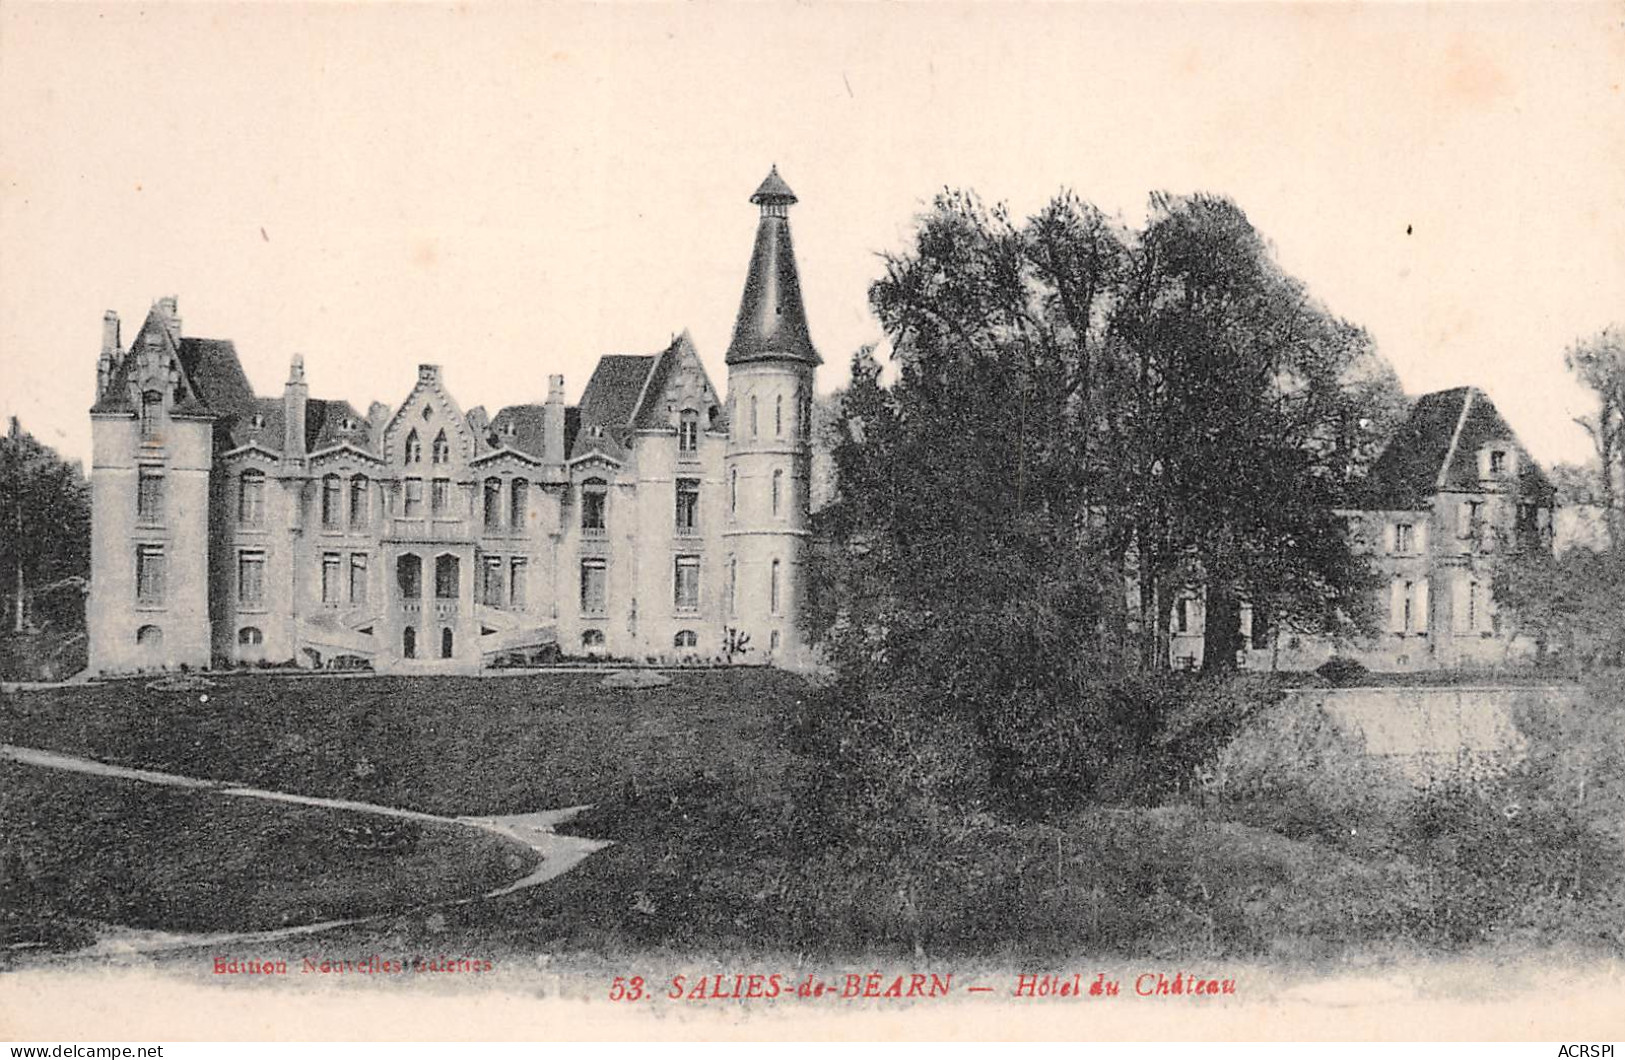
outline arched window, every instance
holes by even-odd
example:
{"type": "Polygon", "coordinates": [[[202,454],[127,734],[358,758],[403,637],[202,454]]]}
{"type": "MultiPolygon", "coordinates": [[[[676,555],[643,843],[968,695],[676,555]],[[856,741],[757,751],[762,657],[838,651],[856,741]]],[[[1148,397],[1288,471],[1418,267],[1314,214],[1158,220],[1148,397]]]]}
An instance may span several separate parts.
{"type": "Polygon", "coordinates": [[[402,657],[408,659],[416,658],[416,629],[411,626],[405,626],[402,631],[402,657]]]}
{"type": "Polygon", "coordinates": [[[781,604],[781,563],[780,559],[774,559],[771,564],[770,573],[770,612],[775,615],[780,614],[781,604]]]}
{"type": "Polygon", "coordinates": [[[681,649],[694,649],[697,645],[697,636],[695,632],[691,630],[681,630],[675,634],[673,644],[674,648],[681,649]]]}
{"type": "Polygon", "coordinates": [[[350,479],[349,502],[349,524],[353,527],[365,527],[369,520],[369,485],[367,477],[362,474],[356,474],[350,479]]]}
{"type": "Polygon", "coordinates": [[[422,561],[416,554],[406,553],[397,557],[397,583],[400,595],[403,599],[414,600],[421,598],[422,561]]]}
{"type": "Polygon", "coordinates": [[[455,600],[460,594],[460,563],[458,557],[446,553],[437,557],[435,563],[435,578],[436,598],[443,600],[455,600]]]}
{"type": "Polygon", "coordinates": [[[776,437],[782,437],[783,429],[783,394],[775,396],[774,423],[774,431],[776,437]]]}
{"type": "Polygon", "coordinates": [[[238,521],[240,525],[251,527],[263,526],[265,474],[258,469],[250,468],[243,471],[239,478],[238,507],[238,521]]]}
{"type": "Polygon", "coordinates": [[[342,526],[343,513],[342,504],[342,486],[340,478],[337,474],[329,474],[323,478],[321,500],[321,516],[324,529],[336,529],[342,526]]]}
{"type": "Polygon", "coordinates": [[[528,508],[528,480],[521,478],[514,478],[510,485],[509,529],[516,532],[522,532],[528,524],[527,512],[528,508]]]}
{"type": "Polygon", "coordinates": [[[140,433],[143,440],[154,440],[158,438],[163,401],[162,393],[154,390],[142,392],[139,414],[140,418],[140,433]]]}
{"type": "Polygon", "coordinates": [[[263,644],[263,633],[258,627],[247,626],[240,629],[238,635],[238,644],[244,646],[257,646],[263,644]]]}
{"type": "Polygon", "coordinates": [[[597,478],[589,478],[581,484],[581,525],[585,536],[603,537],[607,532],[607,481],[597,478]]]}
{"type": "Polygon", "coordinates": [[[404,448],[404,463],[413,464],[421,461],[421,442],[415,427],[407,435],[404,448]]]}
{"type": "Polygon", "coordinates": [[[484,524],[488,530],[498,530],[501,525],[501,480],[495,476],[484,479],[483,488],[483,506],[484,524]]]}
{"type": "Polygon", "coordinates": [[[136,636],[136,642],[138,646],[150,652],[155,652],[161,649],[163,644],[163,633],[160,627],[153,625],[144,625],[138,629],[136,636]]]}
{"type": "Polygon", "coordinates": [[[449,459],[449,443],[443,428],[435,438],[432,448],[432,459],[434,464],[445,464],[449,459]]]}
{"type": "Polygon", "coordinates": [[[771,513],[777,518],[781,513],[783,486],[783,469],[775,469],[772,474],[771,483],[771,513]]]}
{"type": "Polygon", "coordinates": [[[752,437],[756,437],[759,433],[758,426],[758,399],[756,395],[752,395],[750,401],[750,417],[751,433],[752,437]]]}
{"type": "Polygon", "coordinates": [[[581,639],[582,646],[587,649],[602,647],[604,643],[604,635],[602,630],[596,629],[587,629],[582,632],[581,639]]]}
{"type": "Polygon", "coordinates": [[[679,454],[687,456],[691,456],[697,452],[698,438],[698,415],[695,411],[685,409],[680,413],[679,422],[679,454]]]}
{"type": "Polygon", "coordinates": [[[449,627],[443,627],[441,633],[441,657],[446,659],[452,658],[454,646],[454,635],[453,630],[449,627]]]}

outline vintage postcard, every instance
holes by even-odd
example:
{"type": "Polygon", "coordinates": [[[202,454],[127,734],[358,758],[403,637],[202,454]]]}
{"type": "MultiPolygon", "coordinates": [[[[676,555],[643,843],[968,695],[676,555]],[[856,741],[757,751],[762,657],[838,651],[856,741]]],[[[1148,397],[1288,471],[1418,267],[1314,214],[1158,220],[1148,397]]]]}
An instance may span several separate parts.
{"type": "Polygon", "coordinates": [[[0,14],[0,897],[0,1036],[18,1043],[651,1039],[1543,1040],[1600,1051],[1625,1025],[1625,150],[1625,17],[1619,4],[6,4],[0,14]]]}

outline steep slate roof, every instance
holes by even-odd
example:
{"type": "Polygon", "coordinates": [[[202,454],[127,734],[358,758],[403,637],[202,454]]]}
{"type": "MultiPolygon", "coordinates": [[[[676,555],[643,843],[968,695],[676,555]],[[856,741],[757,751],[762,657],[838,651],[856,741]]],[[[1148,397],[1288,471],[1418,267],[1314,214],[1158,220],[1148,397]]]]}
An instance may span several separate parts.
{"type": "Polygon", "coordinates": [[[373,452],[370,424],[349,402],[317,399],[308,399],[306,405],[306,452],[316,452],[342,444],[348,444],[365,452],[373,452]],[[345,427],[346,420],[355,426],[345,427]]]}
{"type": "Polygon", "coordinates": [[[637,404],[657,357],[649,355],[607,355],[601,358],[583,393],[579,406],[584,420],[608,427],[622,427],[631,423],[637,404]]]}
{"type": "Polygon", "coordinates": [[[822,363],[811,341],[804,310],[786,210],[771,207],[785,207],[796,199],[778,175],[775,168],[750,200],[763,206],[734,332],[724,361],[730,365],[759,360],[793,360],[816,365],[822,363]]]}
{"type": "Polygon", "coordinates": [[[504,408],[491,420],[488,436],[493,447],[503,447],[514,450],[540,461],[545,459],[544,404],[524,404],[504,408]],[[512,435],[505,433],[511,425],[512,435]]]}
{"type": "MultiPolygon", "coordinates": [[[[1518,441],[1515,434],[1483,392],[1469,386],[1422,395],[1376,461],[1367,478],[1360,506],[1370,510],[1417,510],[1427,506],[1432,495],[1442,489],[1476,491],[1479,487],[1477,453],[1482,446],[1494,440],[1518,441]]],[[[1543,471],[1527,452],[1518,462],[1520,491],[1549,498],[1553,491],[1543,471]]]]}

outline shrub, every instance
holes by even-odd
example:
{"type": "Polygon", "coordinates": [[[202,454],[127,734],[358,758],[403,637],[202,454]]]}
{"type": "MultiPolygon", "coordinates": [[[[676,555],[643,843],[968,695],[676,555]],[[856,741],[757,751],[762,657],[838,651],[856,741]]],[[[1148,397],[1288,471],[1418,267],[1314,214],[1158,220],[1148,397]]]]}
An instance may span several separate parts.
{"type": "Polygon", "coordinates": [[[1333,656],[1316,669],[1316,673],[1334,686],[1340,687],[1358,685],[1367,679],[1369,672],[1365,666],[1357,661],[1343,656],[1333,656]]]}

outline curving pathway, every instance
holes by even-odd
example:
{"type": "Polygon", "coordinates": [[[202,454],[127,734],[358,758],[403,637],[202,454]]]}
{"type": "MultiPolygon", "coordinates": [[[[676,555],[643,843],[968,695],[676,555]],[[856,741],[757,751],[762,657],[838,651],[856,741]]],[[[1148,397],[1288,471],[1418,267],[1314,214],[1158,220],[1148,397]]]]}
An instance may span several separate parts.
{"type": "MultiPolygon", "coordinates": [[[[288,793],[158,771],[127,767],[67,754],[0,743],[0,758],[27,765],[179,788],[208,790],[221,795],[312,806],[381,816],[447,824],[491,833],[536,852],[542,859],[535,869],[523,878],[474,897],[442,902],[435,905],[459,905],[510,894],[546,882],[572,869],[591,854],[610,845],[609,841],[557,834],[555,827],[587,808],[582,806],[519,815],[451,817],[363,802],[288,793]]],[[[91,949],[80,951],[82,956],[109,956],[230,943],[264,941],[316,933],[379,918],[369,916],[254,932],[203,934],[182,934],[113,926],[91,949]]],[[[405,911],[394,911],[386,915],[397,916],[405,911]]]]}

